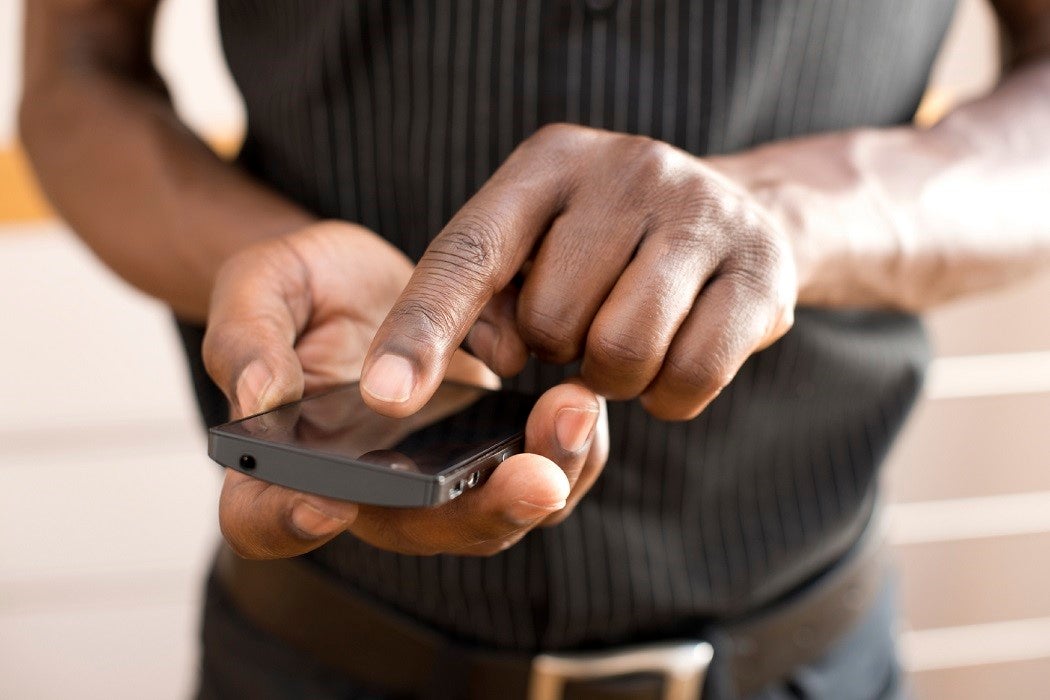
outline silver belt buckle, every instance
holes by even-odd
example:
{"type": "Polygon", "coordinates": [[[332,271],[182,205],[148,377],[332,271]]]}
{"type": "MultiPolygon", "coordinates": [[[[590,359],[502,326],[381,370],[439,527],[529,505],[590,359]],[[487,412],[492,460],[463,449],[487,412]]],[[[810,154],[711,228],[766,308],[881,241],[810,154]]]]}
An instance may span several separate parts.
{"type": "Polygon", "coordinates": [[[690,640],[629,647],[609,652],[550,654],[540,654],[533,659],[529,684],[528,700],[560,700],[563,696],[566,683],[570,681],[598,680],[639,673],[653,673],[661,675],[664,681],[663,700],[699,700],[705,677],[713,656],[713,648],[709,642],[690,640]]]}

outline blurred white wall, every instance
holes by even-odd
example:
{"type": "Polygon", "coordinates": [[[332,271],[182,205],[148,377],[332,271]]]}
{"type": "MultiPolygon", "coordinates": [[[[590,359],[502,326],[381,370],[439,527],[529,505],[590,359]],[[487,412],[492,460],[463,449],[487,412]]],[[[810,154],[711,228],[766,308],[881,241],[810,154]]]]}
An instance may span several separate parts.
{"type": "Polygon", "coordinates": [[[241,133],[245,121],[243,106],[225,64],[221,51],[214,0],[164,0],[158,19],[155,60],[173,92],[177,108],[184,121],[200,133],[224,137],[241,133]]]}
{"type": "MultiPolygon", "coordinates": [[[[220,472],[205,456],[205,445],[168,310],[111,275],[60,223],[51,221],[15,223],[0,221],[0,314],[5,330],[0,348],[0,693],[0,699],[29,700],[72,697],[177,699],[190,696],[195,675],[197,623],[203,574],[218,536],[215,512],[220,472]]],[[[243,112],[221,58],[212,0],[166,0],[159,17],[156,56],[184,119],[201,134],[229,138],[242,130],[243,112]]],[[[22,0],[0,0],[0,150],[10,147],[15,138],[21,52],[22,0]]]]}
{"type": "Polygon", "coordinates": [[[993,84],[998,75],[998,38],[993,11],[985,0],[959,0],[955,18],[945,41],[944,48],[934,67],[930,85],[935,89],[947,91],[957,100],[965,99],[984,92],[993,84]]]}

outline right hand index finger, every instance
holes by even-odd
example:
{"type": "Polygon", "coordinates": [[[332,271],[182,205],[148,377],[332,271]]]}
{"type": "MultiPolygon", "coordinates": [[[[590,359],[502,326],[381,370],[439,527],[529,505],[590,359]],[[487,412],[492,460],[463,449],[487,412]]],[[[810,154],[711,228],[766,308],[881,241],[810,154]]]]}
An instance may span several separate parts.
{"type": "Polygon", "coordinates": [[[488,301],[511,281],[560,208],[563,195],[550,167],[532,168],[527,153],[511,157],[434,239],[418,263],[410,281],[377,332],[365,360],[361,384],[363,397],[375,411],[400,418],[416,411],[432,396],[454,354],[488,301]]]}

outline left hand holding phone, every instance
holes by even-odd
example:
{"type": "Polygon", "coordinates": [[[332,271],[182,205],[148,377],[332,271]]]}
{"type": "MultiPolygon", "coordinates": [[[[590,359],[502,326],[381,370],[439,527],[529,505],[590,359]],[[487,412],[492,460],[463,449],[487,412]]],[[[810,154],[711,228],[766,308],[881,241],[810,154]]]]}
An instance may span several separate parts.
{"type": "MultiPolygon", "coordinates": [[[[209,373],[229,398],[234,418],[267,410],[327,386],[356,380],[373,335],[412,275],[413,265],[402,253],[368,230],[345,222],[322,222],[248,248],[226,262],[215,281],[203,354],[209,373]]],[[[491,555],[511,546],[535,526],[560,522],[595,481],[606,461],[608,442],[603,400],[577,382],[553,387],[540,398],[527,421],[525,452],[503,461],[485,485],[439,508],[399,509],[360,505],[290,490],[228,469],[220,498],[220,524],[225,538],[240,555],[251,558],[276,558],[300,555],[347,531],[377,547],[407,554],[491,555]]],[[[447,378],[489,387],[499,381],[477,360],[459,351],[446,374],[447,378]]]]}

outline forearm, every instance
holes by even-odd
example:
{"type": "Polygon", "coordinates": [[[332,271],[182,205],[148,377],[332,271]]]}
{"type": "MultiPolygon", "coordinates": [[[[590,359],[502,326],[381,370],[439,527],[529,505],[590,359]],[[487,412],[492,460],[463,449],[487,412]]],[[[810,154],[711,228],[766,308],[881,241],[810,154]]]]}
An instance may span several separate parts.
{"type": "Polygon", "coordinates": [[[800,275],[800,305],[859,306],[920,310],[967,293],[995,287],[1046,267],[1050,260],[1050,221],[1046,209],[1050,194],[1050,60],[1043,60],[1015,70],[987,97],[960,107],[935,126],[925,130],[909,127],[880,130],[861,130],[782,142],[717,161],[730,176],[763,199],[776,219],[783,223],[795,245],[800,275]]]}
{"type": "Polygon", "coordinates": [[[150,73],[129,74],[106,60],[93,61],[93,56],[64,63],[53,59],[59,41],[46,26],[35,26],[31,15],[27,43],[38,49],[36,56],[27,56],[27,75],[20,118],[22,136],[40,182],[56,209],[104,262],[132,284],[170,304],[180,316],[201,321],[206,315],[212,281],[221,261],[250,242],[296,228],[311,220],[301,209],[257,183],[215,155],[178,121],[170,102],[150,73]]]}

